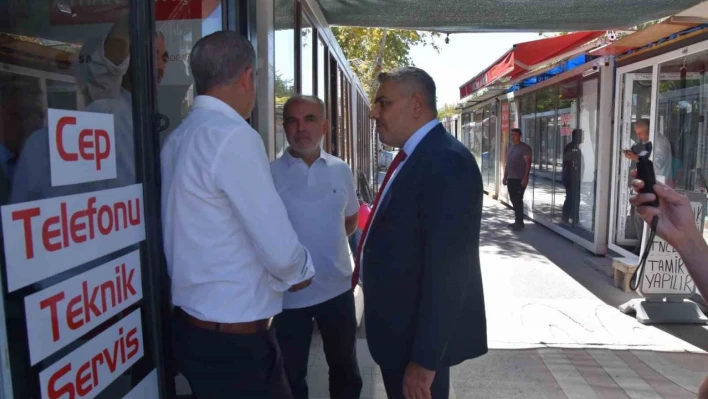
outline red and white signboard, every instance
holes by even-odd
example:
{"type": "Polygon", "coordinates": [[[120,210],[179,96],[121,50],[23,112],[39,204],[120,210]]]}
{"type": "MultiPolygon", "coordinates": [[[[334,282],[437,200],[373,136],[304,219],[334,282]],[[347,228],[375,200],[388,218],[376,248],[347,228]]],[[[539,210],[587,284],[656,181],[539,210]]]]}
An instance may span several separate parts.
{"type": "Polygon", "coordinates": [[[119,188],[60,197],[4,206],[1,209],[8,284],[8,291],[11,292],[138,242],[145,239],[142,183],[119,188]]]}
{"type": "MultiPolygon", "coordinates": [[[[112,23],[122,16],[127,14],[129,10],[128,0],[64,0],[60,2],[52,0],[49,16],[50,25],[66,25],[112,23]]],[[[220,0],[153,0],[155,4],[155,17],[156,21],[171,20],[200,19],[206,18],[213,13],[220,4],[220,0]]]]}
{"type": "Polygon", "coordinates": [[[93,398],[126,371],[144,355],[144,342],[141,324],[141,313],[138,309],[65,357],[41,372],[39,376],[41,387],[41,394],[43,399],[88,399],[93,398]]]}
{"type": "Polygon", "coordinates": [[[142,298],[141,269],[139,253],[135,251],[32,295],[25,297],[25,307],[31,364],[32,366],[59,350],[142,298]]]}
{"type": "Polygon", "coordinates": [[[157,372],[155,368],[141,382],[126,395],[123,399],[146,399],[159,398],[158,381],[157,372]]]}
{"type": "Polygon", "coordinates": [[[117,177],[114,123],[114,116],[110,114],[72,111],[66,110],[48,109],[48,125],[51,174],[52,187],[111,179],[117,177]]]}

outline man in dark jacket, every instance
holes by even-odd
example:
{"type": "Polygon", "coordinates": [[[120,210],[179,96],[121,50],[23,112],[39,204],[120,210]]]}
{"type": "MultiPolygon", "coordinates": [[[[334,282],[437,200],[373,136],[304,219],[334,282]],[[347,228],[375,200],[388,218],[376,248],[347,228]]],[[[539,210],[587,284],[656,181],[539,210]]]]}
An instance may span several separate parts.
{"type": "Polygon", "coordinates": [[[371,114],[382,142],[399,149],[376,198],[369,222],[360,241],[356,262],[361,268],[365,305],[365,321],[368,343],[373,358],[380,365],[388,397],[392,399],[413,398],[447,398],[449,393],[449,367],[487,353],[486,321],[479,256],[479,238],[483,196],[481,175],[474,157],[462,144],[448,133],[437,120],[435,84],[428,74],[418,68],[404,68],[396,72],[379,74],[380,85],[371,114]]]}

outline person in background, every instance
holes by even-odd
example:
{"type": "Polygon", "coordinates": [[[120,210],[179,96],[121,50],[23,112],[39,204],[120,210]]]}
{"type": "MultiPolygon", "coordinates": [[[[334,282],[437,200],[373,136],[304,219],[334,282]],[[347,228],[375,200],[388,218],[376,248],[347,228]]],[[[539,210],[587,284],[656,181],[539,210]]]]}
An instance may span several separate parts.
{"type": "Polygon", "coordinates": [[[663,179],[663,183],[673,187],[672,178],[672,154],[671,145],[668,139],[663,135],[656,131],[654,142],[650,143],[650,125],[648,119],[640,119],[634,123],[634,129],[638,142],[631,147],[631,150],[624,150],[624,156],[635,164],[638,160],[639,154],[646,149],[650,152],[654,151],[653,165],[658,179],[663,179]]]}
{"type": "Polygon", "coordinates": [[[571,137],[571,141],[565,145],[563,152],[562,175],[562,183],[565,189],[565,199],[562,210],[562,219],[564,223],[579,223],[578,218],[578,207],[580,199],[580,192],[582,165],[582,154],[579,146],[582,143],[583,133],[582,129],[573,129],[571,137]]]}
{"type": "MultiPolygon", "coordinates": [[[[486,318],[479,255],[479,243],[483,198],[482,177],[476,161],[468,149],[445,130],[437,119],[435,82],[424,70],[408,67],[378,76],[379,85],[371,114],[382,143],[400,149],[388,170],[359,245],[357,257],[362,276],[366,333],[371,354],[380,367],[387,395],[390,399],[449,398],[450,367],[485,354],[487,350],[486,318]]],[[[358,273],[354,273],[352,284],[358,283],[358,273]]]]}
{"type": "MultiPolygon", "coordinates": [[[[638,173],[633,169],[632,174],[633,179],[632,186],[637,194],[630,197],[630,201],[644,221],[651,223],[655,215],[659,217],[656,234],[675,248],[681,257],[699,292],[708,294],[708,245],[696,226],[694,213],[688,198],[680,194],[668,186],[658,182],[654,187],[655,194],[640,193],[644,186],[644,182],[636,178],[638,173]],[[658,197],[660,203],[659,207],[644,206],[644,204],[652,201],[658,197]]],[[[708,399],[708,377],[705,377],[699,389],[699,399],[708,399]]]]}
{"type": "Polygon", "coordinates": [[[523,199],[526,188],[528,186],[532,157],[532,150],[529,145],[521,141],[522,133],[520,129],[516,128],[511,128],[511,135],[512,143],[507,151],[507,162],[504,171],[503,184],[507,185],[509,195],[515,214],[515,223],[508,225],[515,230],[520,230],[524,229],[524,208],[523,199]]]}
{"type": "Polygon", "coordinates": [[[309,285],[315,272],[308,251],[300,242],[288,218],[286,209],[274,186],[262,138],[245,120],[253,110],[256,94],[254,72],[255,52],[249,41],[235,32],[221,31],[201,38],[190,52],[190,64],[197,94],[191,112],[168,138],[161,152],[163,241],[175,312],[173,334],[177,369],[187,378],[195,396],[201,399],[240,398],[290,398],[291,394],[271,319],[282,311],[284,291],[304,289],[309,285]]]}
{"type": "Polygon", "coordinates": [[[325,152],[320,146],[329,126],[324,102],[319,97],[299,95],[288,99],[283,108],[283,125],[289,146],[281,157],[270,164],[275,186],[285,205],[294,228],[300,240],[310,251],[316,274],[307,290],[284,294],[283,312],[275,318],[277,336],[283,355],[286,373],[295,399],[308,399],[307,372],[314,318],[320,332],[329,369],[329,388],[331,399],[358,399],[363,386],[356,355],[356,334],[357,324],[353,289],[350,284],[353,266],[347,239],[357,228],[359,205],[352,171],[344,161],[325,152]]]}
{"type": "MultiPolygon", "coordinates": [[[[623,150],[624,156],[632,162],[630,167],[635,168],[640,153],[646,150],[650,154],[654,151],[653,163],[657,181],[661,181],[668,185],[672,185],[671,175],[672,165],[671,147],[669,141],[662,135],[656,132],[654,143],[650,142],[650,125],[648,119],[638,119],[634,125],[634,129],[638,142],[632,146],[630,150],[623,150]]],[[[638,241],[634,249],[637,254],[641,247],[641,242],[644,226],[644,222],[641,216],[632,208],[632,220],[638,241]]]]}

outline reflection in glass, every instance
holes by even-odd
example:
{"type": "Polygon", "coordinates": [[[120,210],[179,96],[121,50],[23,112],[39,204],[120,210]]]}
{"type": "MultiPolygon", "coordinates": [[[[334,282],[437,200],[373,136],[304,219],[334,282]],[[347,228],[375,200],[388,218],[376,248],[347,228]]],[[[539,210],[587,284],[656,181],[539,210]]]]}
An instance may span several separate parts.
{"type": "Polygon", "coordinates": [[[532,167],[529,176],[529,180],[524,197],[524,205],[526,209],[532,209],[534,201],[535,171],[534,165],[538,162],[538,157],[535,151],[537,146],[535,140],[536,134],[535,111],[535,93],[531,93],[521,98],[520,115],[520,128],[522,132],[522,141],[529,145],[532,149],[532,167]]]}
{"type": "Polygon", "coordinates": [[[317,58],[318,62],[317,69],[317,75],[318,79],[317,86],[317,96],[328,104],[327,91],[327,78],[326,80],[327,74],[326,61],[328,57],[328,51],[320,37],[318,37],[317,44],[318,44],[317,53],[317,58]]]}
{"type": "Polygon", "coordinates": [[[294,85],[295,77],[295,58],[294,54],[295,44],[295,9],[293,0],[278,0],[276,3],[276,14],[274,47],[275,47],[275,127],[274,149],[275,157],[278,158],[282,155],[287,146],[287,141],[283,127],[283,120],[282,109],[284,104],[288,98],[295,94],[295,89],[294,85]]]}
{"type": "Polygon", "coordinates": [[[595,200],[596,192],[595,188],[596,180],[596,161],[598,134],[599,84],[599,79],[594,78],[581,82],[579,109],[578,127],[582,133],[578,146],[580,157],[579,187],[577,189],[578,197],[578,208],[577,212],[578,220],[575,225],[591,234],[595,232],[595,200]]]}
{"type": "Polygon", "coordinates": [[[574,80],[559,85],[558,91],[557,117],[556,122],[557,126],[555,140],[556,146],[555,150],[556,160],[553,164],[555,178],[553,219],[567,225],[577,224],[577,216],[579,184],[579,176],[581,164],[581,155],[579,149],[579,145],[582,138],[582,132],[576,129],[577,125],[577,114],[578,82],[574,80]]]}
{"type": "Polygon", "coordinates": [[[471,150],[472,123],[471,118],[472,120],[472,115],[469,111],[462,114],[461,119],[462,140],[461,140],[466,147],[471,150]]]}
{"type": "Polygon", "coordinates": [[[301,70],[300,72],[302,85],[301,89],[301,93],[305,95],[311,95],[315,94],[313,88],[313,75],[314,71],[313,60],[315,41],[313,24],[312,24],[307,16],[303,14],[302,16],[301,39],[301,70]]]}
{"type": "Polygon", "coordinates": [[[556,177],[555,171],[556,167],[556,148],[555,144],[556,138],[556,94],[557,87],[551,86],[538,91],[536,97],[536,124],[537,128],[534,152],[534,159],[532,163],[534,172],[534,202],[533,206],[534,212],[538,212],[548,219],[551,219],[552,215],[554,181],[556,177]]]}
{"type": "Polygon", "coordinates": [[[497,104],[496,103],[489,105],[489,122],[488,145],[487,149],[488,157],[488,177],[487,186],[490,192],[494,192],[496,188],[496,177],[495,173],[496,157],[496,148],[497,126],[498,121],[497,118],[497,104]]]}
{"type": "MultiPolygon", "coordinates": [[[[653,159],[657,180],[662,181],[678,190],[708,194],[708,131],[705,127],[705,109],[708,98],[708,84],[705,73],[708,63],[708,52],[705,51],[659,64],[658,104],[653,142],[653,159]]],[[[708,212],[703,224],[708,226],[708,212]]],[[[704,236],[708,237],[708,232],[704,227],[704,236]]]]}

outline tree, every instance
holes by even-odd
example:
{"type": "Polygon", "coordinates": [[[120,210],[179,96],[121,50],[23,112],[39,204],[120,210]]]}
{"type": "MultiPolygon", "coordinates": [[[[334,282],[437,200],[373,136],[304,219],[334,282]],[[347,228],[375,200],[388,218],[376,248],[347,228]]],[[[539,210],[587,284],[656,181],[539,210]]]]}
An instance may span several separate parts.
{"type": "Polygon", "coordinates": [[[281,74],[276,73],[275,82],[275,100],[276,104],[284,104],[288,98],[294,95],[294,87],[293,80],[289,79],[284,79],[281,74]]]}
{"type": "Polygon", "coordinates": [[[410,57],[411,47],[418,45],[431,46],[439,53],[440,48],[435,41],[441,34],[437,32],[424,32],[409,30],[394,30],[379,28],[345,27],[333,27],[332,31],[344,53],[361,82],[370,99],[372,99],[377,87],[375,78],[379,71],[414,65],[410,57]]]}
{"type": "Polygon", "coordinates": [[[454,104],[444,104],[443,107],[438,110],[438,120],[443,120],[444,118],[452,116],[458,113],[456,109],[454,104]]]}

